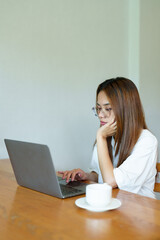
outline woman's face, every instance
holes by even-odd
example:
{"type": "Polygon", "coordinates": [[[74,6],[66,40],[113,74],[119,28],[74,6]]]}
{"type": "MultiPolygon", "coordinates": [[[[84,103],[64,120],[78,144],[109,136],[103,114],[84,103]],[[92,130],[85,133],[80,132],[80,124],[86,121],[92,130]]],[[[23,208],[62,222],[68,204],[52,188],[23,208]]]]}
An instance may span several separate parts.
{"type": "Polygon", "coordinates": [[[96,108],[98,117],[100,121],[100,124],[101,126],[104,125],[109,122],[113,120],[114,118],[115,120],[115,116],[111,106],[105,92],[104,91],[100,91],[97,98],[96,108]]]}

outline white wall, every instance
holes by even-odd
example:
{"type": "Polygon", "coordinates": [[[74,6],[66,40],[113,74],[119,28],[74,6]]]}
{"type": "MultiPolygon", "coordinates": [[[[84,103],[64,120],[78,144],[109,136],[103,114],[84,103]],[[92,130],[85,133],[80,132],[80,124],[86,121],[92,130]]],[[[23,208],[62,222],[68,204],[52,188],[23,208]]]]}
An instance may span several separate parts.
{"type": "Polygon", "coordinates": [[[92,114],[91,108],[94,104],[95,98],[95,91],[98,84],[109,77],[122,76],[128,77],[128,46],[129,33],[128,35],[129,4],[129,0],[26,0],[18,0],[14,1],[6,0],[0,0],[0,112],[1,116],[0,125],[0,158],[8,157],[4,144],[3,139],[6,138],[36,142],[48,144],[51,150],[55,163],[57,169],[66,169],[77,167],[87,168],[91,157],[92,145],[94,141],[98,123],[92,114]]]}
{"type": "MultiPolygon", "coordinates": [[[[139,77],[140,81],[139,83],[140,87],[140,91],[145,112],[148,126],[155,135],[160,143],[160,109],[159,111],[160,105],[160,0],[141,0],[140,3],[140,73],[139,77]]],[[[159,148],[159,157],[160,155],[160,146],[159,148]]]]}
{"type": "Polygon", "coordinates": [[[130,77],[139,88],[146,115],[147,122],[149,127],[160,141],[159,121],[160,117],[159,105],[160,73],[159,69],[160,55],[160,13],[160,0],[31,0],[18,0],[14,1],[6,0],[0,0],[0,111],[1,115],[0,122],[0,158],[8,157],[4,144],[4,138],[10,138],[47,144],[50,148],[57,169],[69,169],[75,167],[87,168],[90,162],[92,147],[95,138],[98,122],[92,114],[91,109],[95,101],[95,92],[98,84],[109,77],[121,76],[130,77]]]}
{"type": "Polygon", "coordinates": [[[136,83],[136,84],[139,89],[139,70],[140,66],[139,61],[139,57],[140,39],[140,5],[139,0],[129,0],[128,19],[128,32],[129,36],[128,41],[128,66],[129,78],[136,83]]]}

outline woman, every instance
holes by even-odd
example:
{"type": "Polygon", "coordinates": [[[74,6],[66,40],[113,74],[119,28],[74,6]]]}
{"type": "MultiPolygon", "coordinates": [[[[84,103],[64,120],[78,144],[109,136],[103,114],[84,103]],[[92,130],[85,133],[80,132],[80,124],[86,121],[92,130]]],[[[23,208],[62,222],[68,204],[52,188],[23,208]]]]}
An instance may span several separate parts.
{"type": "Polygon", "coordinates": [[[100,183],[105,182],[109,184],[114,188],[118,187],[118,188],[142,195],[154,198],[153,190],[155,181],[158,143],[157,140],[147,128],[141,102],[138,91],[134,83],[129,79],[118,77],[118,78],[106,80],[98,86],[96,97],[96,107],[93,108],[100,121],[100,127],[97,132],[96,145],[95,143],[91,165],[91,172],[87,173],[80,169],[74,169],[70,171],[66,171],[60,172],[63,178],[68,182],[70,180],[92,180],[100,183]]]}

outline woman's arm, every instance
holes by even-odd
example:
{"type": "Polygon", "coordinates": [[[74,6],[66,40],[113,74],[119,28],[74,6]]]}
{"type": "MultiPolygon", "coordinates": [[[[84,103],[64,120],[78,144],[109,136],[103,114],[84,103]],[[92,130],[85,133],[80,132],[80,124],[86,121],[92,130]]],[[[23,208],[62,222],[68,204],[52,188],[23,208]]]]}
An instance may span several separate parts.
{"type": "Polygon", "coordinates": [[[113,165],[110,158],[106,138],[115,134],[116,128],[116,123],[114,122],[110,122],[112,123],[108,123],[101,127],[100,128],[97,133],[97,146],[98,158],[101,172],[104,183],[105,182],[112,186],[113,188],[117,187],[117,185],[113,172],[113,165]]]}

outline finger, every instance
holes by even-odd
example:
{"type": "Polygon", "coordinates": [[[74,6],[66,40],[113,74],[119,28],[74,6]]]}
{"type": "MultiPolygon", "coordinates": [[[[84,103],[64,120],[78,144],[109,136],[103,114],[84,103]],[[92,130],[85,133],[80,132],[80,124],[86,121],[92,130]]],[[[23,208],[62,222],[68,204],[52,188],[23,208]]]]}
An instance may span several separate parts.
{"type": "Polygon", "coordinates": [[[77,174],[75,177],[76,180],[78,181],[82,180],[81,174],[77,174]]]}
{"type": "Polygon", "coordinates": [[[73,182],[76,178],[77,181],[79,179],[80,181],[80,175],[81,175],[79,171],[74,171],[72,175],[71,181],[72,180],[73,182]]]}
{"type": "Polygon", "coordinates": [[[115,123],[116,121],[114,116],[111,120],[111,124],[115,123]]]}
{"type": "Polygon", "coordinates": [[[67,184],[68,183],[71,177],[72,173],[73,172],[68,172],[66,180],[67,184]]]}
{"type": "Polygon", "coordinates": [[[76,177],[77,173],[78,172],[73,172],[71,177],[71,181],[74,181],[76,177]]]}
{"type": "Polygon", "coordinates": [[[116,121],[112,123],[111,126],[115,127],[116,125],[117,127],[117,122],[116,121]]]}
{"type": "Polygon", "coordinates": [[[62,177],[63,180],[64,176],[65,171],[58,171],[58,175],[62,177]]]}
{"type": "Polygon", "coordinates": [[[115,119],[113,117],[109,122],[102,126],[102,127],[107,128],[105,127],[113,126],[111,125],[115,123],[115,119]]]}
{"type": "Polygon", "coordinates": [[[58,171],[58,174],[64,174],[64,171],[58,171]]]}
{"type": "Polygon", "coordinates": [[[65,171],[63,174],[62,179],[68,178],[67,177],[69,171],[65,171]]]}

